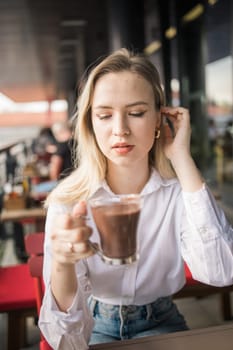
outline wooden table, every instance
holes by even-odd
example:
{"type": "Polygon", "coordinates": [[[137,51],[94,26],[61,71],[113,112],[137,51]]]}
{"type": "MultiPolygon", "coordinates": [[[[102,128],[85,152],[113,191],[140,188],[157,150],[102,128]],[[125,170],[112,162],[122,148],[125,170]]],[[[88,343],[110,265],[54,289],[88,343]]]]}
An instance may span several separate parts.
{"type": "Polygon", "coordinates": [[[46,211],[44,208],[40,207],[36,208],[29,208],[14,210],[9,210],[3,209],[3,210],[0,216],[0,221],[4,223],[4,222],[15,221],[21,221],[29,219],[31,219],[36,222],[35,223],[35,230],[39,232],[44,230],[46,211]]]}
{"type": "Polygon", "coordinates": [[[163,335],[146,337],[135,339],[96,345],[90,346],[90,349],[95,350],[233,350],[233,323],[230,324],[221,326],[205,328],[206,329],[198,329],[187,331],[172,333],[163,335]]]}
{"type": "Polygon", "coordinates": [[[7,210],[3,209],[3,210],[0,217],[2,222],[13,221],[21,220],[26,219],[30,219],[32,218],[37,219],[41,219],[45,218],[46,212],[47,211],[43,208],[39,208],[29,208],[14,210],[7,210]]]}

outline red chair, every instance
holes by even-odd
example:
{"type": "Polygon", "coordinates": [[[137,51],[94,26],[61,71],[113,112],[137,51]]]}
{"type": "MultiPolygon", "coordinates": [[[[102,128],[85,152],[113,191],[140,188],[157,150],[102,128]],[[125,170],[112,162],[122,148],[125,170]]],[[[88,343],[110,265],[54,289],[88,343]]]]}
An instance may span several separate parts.
{"type": "Polygon", "coordinates": [[[19,264],[17,265],[0,267],[0,313],[7,313],[8,330],[7,331],[7,350],[18,350],[27,345],[27,336],[26,317],[34,317],[37,315],[36,308],[36,299],[34,289],[33,280],[30,274],[28,264],[19,264]]]}
{"type": "MultiPolygon", "coordinates": [[[[42,303],[44,292],[44,286],[42,274],[43,266],[43,252],[44,236],[44,232],[35,233],[29,234],[25,236],[25,247],[28,254],[29,255],[28,264],[31,276],[33,277],[34,283],[34,287],[36,296],[36,300],[37,312],[39,316],[42,303]]],[[[52,349],[45,339],[41,332],[40,346],[40,350],[52,350],[52,349]]]]}
{"type": "Polygon", "coordinates": [[[233,286],[221,287],[215,287],[210,285],[204,284],[194,279],[193,278],[191,273],[187,265],[185,263],[185,269],[186,283],[184,287],[180,291],[174,295],[174,299],[180,298],[193,297],[205,297],[214,294],[220,294],[220,300],[221,312],[224,320],[231,320],[232,318],[231,307],[231,303],[230,292],[233,292],[233,286]]]}

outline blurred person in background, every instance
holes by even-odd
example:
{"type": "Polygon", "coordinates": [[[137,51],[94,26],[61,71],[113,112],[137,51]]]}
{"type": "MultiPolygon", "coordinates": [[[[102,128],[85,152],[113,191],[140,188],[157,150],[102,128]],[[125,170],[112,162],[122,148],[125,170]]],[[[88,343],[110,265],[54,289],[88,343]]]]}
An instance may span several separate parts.
{"type": "Polygon", "coordinates": [[[213,119],[209,119],[208,132],[209,139],[211,150],[212,151],[213,151],[215,146],[216,146],[216,142],[218,137],[218,133],[215,121],[213,119]]]}
{"type": "Polygon", "coordinates": [[[218,136],[219,138],[217,127],[214,119],[210,118],[208,122],[208,129],[209,147],[210,145],[209,152],[209,160],[211,164],[215,164],[214,163],[216,156],[216,148],[218,140],[218,136]]]}
{"type": "Polygon", "coordinates": [[[9,149],[6,152],[6,161],[5,165],[6,173],[6,182],[11,182],[9,183],[13,184],[16,172],[16,170],[18,166],[18,164],[15,156],[12,155],[9,149]]]}
{"type": "MultiPolygon", "coordinates": [[[[4,198],[4,190],[2,185],[0,181],[0,215],[1,213],[3,208],[4,198]]],[[[4,226],[1,222],[0,220],[0,240],[6,239],[5,238],[5,231],[4,226]]],[[[1,182],[1,177],[0,180],[1,182]]]]}
{"type": "Polygon", "coordinates": [[[226,128],[225,132],[223,136],[223,145],[224,155],[229,158],[232,158],[233,156],[233,121],[229,121],[226,128]]]}
{"type": "Polygon", "coordinates": [[[52,132],[56,139],[56,148],[55,152],[51,155],[49,173],[50,180],[58,180],[68,175],[71,171],[73,167],[72,162],[72,147],[73,143],[72,132],[71,127],[69,122],[56,122],[52,127],[52,132]]]}
{"type": "Polygon", "coordinates": [[[46,162],[50,162],[50,159],[53,152],[55,152],[56,148],[56,139],[50,127],[42,127],[40,131],[38,137],[33,141],[32,146],[32,151],[35,156],[36,154],[36,156],[38,160],[42,160],[46,162]]]}

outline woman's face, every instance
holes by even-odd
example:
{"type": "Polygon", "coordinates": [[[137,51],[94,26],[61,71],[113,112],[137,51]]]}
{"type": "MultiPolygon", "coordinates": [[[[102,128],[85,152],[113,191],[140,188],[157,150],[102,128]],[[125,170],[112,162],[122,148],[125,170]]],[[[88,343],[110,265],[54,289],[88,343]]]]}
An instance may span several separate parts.
{"type": "Polygon", "coordinates": [[[159,127],[160,121],[159,112],[155,110],[155,103],[153,91],[151,86],[144,78],[137,74],[127,71],[116,73],[109,73],[100,78],[97,82],[94,91],[92,103],[92,123],[97,142],[103,154],[107,157],[108,161],[118,165],[129,166],[135,162],[139,165],[148,164],[148,154],[154,142],[155,129],[159,127]]]}

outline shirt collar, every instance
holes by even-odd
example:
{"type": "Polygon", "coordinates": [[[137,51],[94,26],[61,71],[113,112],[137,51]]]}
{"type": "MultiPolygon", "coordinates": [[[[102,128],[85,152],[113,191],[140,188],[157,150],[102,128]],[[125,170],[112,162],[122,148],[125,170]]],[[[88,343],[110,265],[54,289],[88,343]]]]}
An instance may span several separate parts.
{"type": "MultiPolygon", "coordinates": [[[[158,190],[162,187],[166,187],[178,183],[178,181],[176,178],[168,179],[162,178],[158,172],[153,168],[152,168],[150,177],[148,181],[145,185],[141,192],[142,195],[146,195],[154,192],[158,190]]],[[[91,197],[96,197],[101,194],[102,195],[104,193],[111,196],[115,195],[109,186],[105,179],[101,181],[95,192],[91,197]]]]}
{"type": "Polygon", "coordinates": [[[178,183],[178,181],[176,178],[168,179],[162,178],[160,174],[158,173],[156,169],[152,168],[150,177],[148,181],[141,192],[143,195],[152,193],[159,190],[161,187],[165,187],[170,186],[174,184],[178,183]]]}

